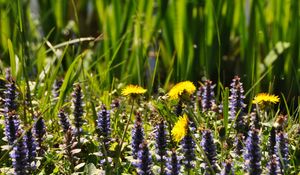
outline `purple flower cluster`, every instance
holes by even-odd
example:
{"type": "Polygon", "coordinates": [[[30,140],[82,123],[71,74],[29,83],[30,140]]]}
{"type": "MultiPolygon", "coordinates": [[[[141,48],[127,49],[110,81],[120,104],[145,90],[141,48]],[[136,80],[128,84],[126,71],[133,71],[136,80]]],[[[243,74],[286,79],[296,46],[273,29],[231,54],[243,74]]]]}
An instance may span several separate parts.
{"type": "Polygon", "coordinates": [[[217,168],[216,164],[217,158],[216,145],[215,145],[212,133],[210,130],[204,130],[202,134],[203,136],[202,135],[201,145],[204,151],[206,157],[208,162],[205,162],[206,175],[207,174],[213,174],[217,172],[217,168]]]}
{"type": "Polygon", "coordinates": [[[18,117],[19,116],[13,113],[15,112],[13,112],[5,114],[5,134],[7,138],[8,143],[9,145],[13,145],[15,140],[16,140],[17,136],[16,135],[19,128],[20,123],[18,117]]]}
{"type": "Polygon", "coordinates": [[[286,170],[289,164],[288,156],[289,154],[288,145],[288,141],[287,134],[282,131],[279,131],[277,134],[276,140],[278,153],[279,153],[280,161],[280,167],[283,174],[286,170]]]}
{"type": "Polygon", "coordinates": [[[66,133],[70,128],[71,130],[71,125],[66,113],[65,113],[63,109],[61,109],[58,114],[59,120],[60,118],[60,123],[62,127],[64,133],[66,133]]]}
{"type": "Polygon", "coordinates": [[[31,128],[26,132],[25,137],[26,145],[28,153],[27,155],[28,167],[29,173],[33,173],[34,170],[35,172],[36,167],[35,163],[36,153],[36,145],[35,140],[33,136],[31,128]]]}
{"type": "Polygon", "coordinates": [[[228,160],[224,162],[223,166],[224,166],[222,170],[220,175],[234,175],[233,165],[231,161],[229,160],[228,160]]]}
{"type": "Polygon", "coordinates": [[[140,149],[138,153],[138,165],[137,163],[138,173],[140,175],[152,175],[153,173],[151,169],[152,165],[152,160],[151,155],[149,151],[149,149],[145,140],[141,145],[140,143],[140,149]]]}
{"type": "Polygon", "coordinates": [[[27,154],[28,156],[28,151],[26,145],[25,139],[22,136],[21,138],[22,132],[20,129],[17,133],[18,140],[17,140],[16,144],[13,148],[13,152],[11,153],[11,157],[13,160],[12,165],[13,163],[14,173],[16,175],[24,175],[28,174],[28,168],[27,170],[28,164],[28,159],[27,154]]]}
{"type": "Polygon", "coordinates": [[[190,129],[187,129],[187,134],[183,139],[181,143],[182,145],[182,149],[184,157],[183,158],[183,162],[182,162],[185,167],[186,170],[188,171],[194,167],[194,162],[196,158],[195,153],[195,143],[191,134],[190,129]]]}
{"type": "MultiPolygon", "coordinates": [[[[83,99],[82,92],[81,88],[79,84],[77,84],[74,89],[74,91],[72,95],[73,97],[73,107],[74,107],[73,111],[74,119],[75,131],[75,135],[80,135],[82,132],[82,128],[81,128],[84,122],[83,118],[82,117],[84,112],[83,109],[83,99]]],[[[79,143],[79,140],[78,141],[79,143]]]]}
{"type": "MultiPolygon", "coordinates": [[[[105,105],[102,105],[100,110],[97,115],[98,119],[97,120],[97,128],[99,137],[102,144],[100,145],[100,149],[102,152],[106,151],[104,152],[108,153],[110,140],[111,140],[110,135],[111,131],[110,126],[110,111],[106,109],[105,105]]],[[[99,162],[104,163],[106,162],[106,159],[104,159],[99,162]]],[[[107,156],[109,155],[104,155],[107,156]]]]}
{"type": "Polygon", "coordinates": [[[164,170],[166,159],[167,152],[166,150],[167,142],[165,126],[164,121],[161,121],[156,127],[156,133],[155,137],[156,141],[155,145],[156,147],[157,159],[159,163],[160,161],[160,174],[165,174],[165,170],[164,170]]]}
{"type": "Polygon", "coordinates": [[[179,175],[180,173],[180,169],[181,165],[180,164],[180,160],[176,153],[176,150],[174,149],[172,149],[171,157],[168,158],[167,167],[167,175],[179,175]]]}
{"type": "Polygon", "coordinates": [[[279,159],[277,155],[276,154],[272,154],[274,155],[271,155],[271,157],[267,165],[267,169],[268,173],[266,174],[271,175],[279,175],[281,174],[280,169],[279,159]]]}
{"type": "Polygon", "coordinates": [[[44,154],[44,150],[42,144],[42,143],[44,139],[44,137],[46,133],[46,129],[44,119],[41,117],[37,118],[36,119],[36,120],[34,124],[34,134],[36,139],[37,145],[38,155],[42,156],[44,154]]]}
{"type": "Polygon", "coordinates": [[[234,120],[235,119],[237,114],[238,114],[236,121],[237,122],[241,121],[243,120],[242,115],[246,106],[245,102],[244,104],[244,99],[245,99],[243,86],[241,82],[240,83],[240,78],[237,76],[235,76],[230,85],[231,86],[230,90],[231,94],[229,98],[230,99],[229,103],[229,107],[230,111],[229,114],[232,120],[234,120]]]}
{"type": "Polygon", "coordinates": [[[250,175],[259,175],[262,173],[261,164],[261,159],[262,155],[261,154],[260,145],[259,130],[252,128],[253,129],[249,131],[248,137],[246,141],[246,149],[245,156],[246,170],[249,174],[250,175]]]}
{"type": "Polygon", "coordinates": [[[215,85],[212,84],[212,81],[208,80],[206,80],[205,83],[206,84],[202,87],[201,94],[202,92],[201,96],[201,100],[202,108],[203,111],[207,111],[212,110],[212,107],[215,106],[214,89],[215,85]]]}
{"type": "Polygon", "coordinates": [[[141,113],[137,113],[136,115],[136,119],[134,125],[134,127],[132,131],[132,144],[131,142],[132,150],[132,154],[134,159],[137,159],[138,155],[138,152],[140,148],[140,144],[143,143],[144,139],[144,131],[142,123],[142,120],[140,114],[141,113]]]}

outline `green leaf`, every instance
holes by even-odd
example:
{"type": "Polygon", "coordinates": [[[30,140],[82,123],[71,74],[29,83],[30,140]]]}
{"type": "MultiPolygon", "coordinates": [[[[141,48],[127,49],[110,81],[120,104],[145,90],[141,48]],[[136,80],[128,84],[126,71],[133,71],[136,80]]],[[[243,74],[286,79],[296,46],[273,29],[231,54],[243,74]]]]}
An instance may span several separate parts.
{"type": "Polygon", "coordinates": [[[10,61],[11,73],[13,77],[16,77],[16,59],[12,43],[10,39],[7,40],[7,44],[9,51],[10,61]]]}

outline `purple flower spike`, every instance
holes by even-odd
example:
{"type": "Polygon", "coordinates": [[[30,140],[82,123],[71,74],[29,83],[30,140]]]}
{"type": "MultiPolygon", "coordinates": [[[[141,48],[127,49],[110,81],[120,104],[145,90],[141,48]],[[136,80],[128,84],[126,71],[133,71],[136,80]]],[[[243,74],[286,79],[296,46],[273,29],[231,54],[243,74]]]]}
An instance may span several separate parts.
{"type": "Polygon", "coordinates": [[[27,155],[28,163],[28,167],[29,173],[33,173],[35,171],[36,167],[35,163],[36,153],[36,145],[35,140],[33,136],[31,128],[26,132],[25,137],[26,145],[28,153],[27,155]]]}
{"type": "Polygon", "coordinates": [[[259,130],[253,128],[253,129],[249,131],[248,137],[246,141],[246,148],[245,157],[246,169],[249,174],[250,175],[260,175],[262,172],[261,163],[261,159],[262,155],[261,154],[260,145],[259,130]]]}
{"type": "Polygon", "coordinates": [[[14,112],[10,113],[5,114],[5,134],[7,138],[8,143],[9,145],[13,145],[15,140],[16,140],[17,136],[17,132],[19,129],[20,121],[19,123],[18,115],[14,114],[14,112]]]}
{"type": "Polygon", "coordinates": [[[60,123],[62,127],[64,133],[67,133],[68,130],[71,129],[71,125],[66,113],[65,113],[63,109],[61,109],[58,114],[59,120],[60,118],[60,123]]]}
{"type": "Polygon", "coordinates": [[[214,90],[215,85],[212,84],[212,81],[208,80],[205,83],[205,84],[202,89],[202,99],[201,97],[202,109],[203,111],[207,111],[212,110],[212,107],[215,106],[214,92],[213,88],[214,90]]]}
{"type": "MultiPolygon", "coordinates": [[[[77,84],[74,89],[74,91],[72,95],[73,97],[73,111],[74,119],[75,131],[75,135],[80,135],[82,132],[82,128],[81,128],[84,122],[83,117],[84,110],[83,109],[83,99],[82,92],[81,88],[79,84],[77,84]]],[[[79,143],[79,140],[78,141],[79,143]]]]}
{"type": "Polygon", "coordinates": [[[180,164],[180,160],[176,153],[176,150],[174,149],[172,149],[171,157],[168,159],[167,166],[167,175],[179,175],[180,173],[180,169],[181,165],[180,164]]]}
{"type": "Polygon", "coordinates": [[[187,134],[183,139],[181,143],[182,145],[183,155],[184,153],[183,159],[183,163],[185,167],[186,170],[188,171],[193,168],[194,168],[194,161],[196,160],[195,151],[195,143],[191,134],[190,129],[187,129],[187,134]]]}
{"type": "Polygon", "coordinates": [[[44,150],[42,144],[42,143],[44,139],[45,133],[46,135],[45,123],[43,118],[41,117],[38,118],[37,117],[34,125],[34,134],[36,139],[37,145],[38,155],[41,156],[44,154],[44,150]]]}
{"type": "Polygon", "coordinates": [[[280,165],[281,171],[282,173],[286,173],[286,169],[288,168],[289,162],[288,157],[289,153],[288,146],[288,139],[287,134],[282,131],[281,131],[278,133],[277,134],[276,140],[277,144],[277,148],[279,155],[280,161],[280,165]]]}
{"type": "Polygon", "coordinates": [[[22,136],[22,132],[20,129],[17,133],[18,140],[17,141],[13,148],[13,152],[11,153],[11,157],[13,161],[12,162],[14,170],[14,174],[17,175],[24,175],[28,174],[28,161],[27,157],[28,151],[26,145],[26,144],[23,137],[21,139],[20,137],[22,136]]]}
{"type": "Polygon", "coordinates": [[[138,164],[137,166],[138,170],[138,174],[141,175],[152,175],[153,173],[151,169],[152,167],[152,162],[151,155],[149,151],[149,149],[145,140],[140,146],[140,149],[138,153],[138,164]]]}
{"type": "Polygon", "coordinates": [[[271,155],[271,158],[268,163],[267,168],[268,173],[266,174],[271,175],[281,175],[280,169],[280,165],[278,156],[276,154],[272,154],[274,155],[271,155]]]}
{"type": "Polygon", "coordinates": [[[206,174],[213,174],[217,172],[217,168],[216,163],[217,160],[216,145],[215,145],[212,133],[210,130],[204,130],[202,134],[203,134],[201,144],[202,147],[206,156],[208,162],[205,162],[206,172],[206,174]]]}
{"type": "Polygon", "coordinates": [[[142,121],[141,117],[139,113],[137,113],[136,118],[134,125],[134,127],[132,131],[132,144],[131,142],[132,150],[132,154],[134,159],[137,159],[138,153],[140,146],[141,142],[142,144],[144,140],[144,132],[143,128],[142,121]]]}

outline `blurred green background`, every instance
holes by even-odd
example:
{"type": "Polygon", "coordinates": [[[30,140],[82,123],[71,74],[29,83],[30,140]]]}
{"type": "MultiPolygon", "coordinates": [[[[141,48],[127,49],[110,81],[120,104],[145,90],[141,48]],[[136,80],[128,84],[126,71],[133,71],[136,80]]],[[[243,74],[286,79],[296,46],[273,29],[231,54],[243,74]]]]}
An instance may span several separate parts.
{"type": "Polygon", "coordinates": [[[64,77],[72,63],[80,65],[80,70],[101,89],[109,90],[118,82],[140,84],[156,91],[158,87],[168,88],[171,84],[183,80],[200,81],[206,79],[211,79],[217,84],[218,94],[223,85],[228,86],[234,75],[239,75],[244,83],[246,91],[255,90],[247,94],[248,99],[258,92],[283,93],[287,100],[295,104],[299,99],[300,81],[300,0],[148,0],[24,0],[0,0],[0,66],[2,74],[5,67],[12,67],[14,75],[19,79],[25,78],[31,80],[41,79],[42,75],[48,72],[52,73],[52,77],[59,78],[64,77]],[[80,60],[76,59],[81,53],[80,60]]]}

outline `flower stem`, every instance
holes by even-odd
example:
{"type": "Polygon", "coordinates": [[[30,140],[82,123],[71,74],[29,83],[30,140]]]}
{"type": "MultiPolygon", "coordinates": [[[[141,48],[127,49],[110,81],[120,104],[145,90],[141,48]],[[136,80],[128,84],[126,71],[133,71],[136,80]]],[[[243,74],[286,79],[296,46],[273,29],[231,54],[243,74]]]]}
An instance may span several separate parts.
{"type": "Polygon", "coordinates": [[[131,121],[131,117],[133,112],[134,103],[134,99],[133,98],[132,103],[130,114],[127,119],[127,122],[123,133],[121,139],[119,146],[118,154],[117,159],[118,159],[117,162],[117,166],[119,163],[121,162],[119,162],[122,150],[122,148],[124,141],[126,133],[128,129],[129,125],[131,121]]]}

